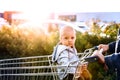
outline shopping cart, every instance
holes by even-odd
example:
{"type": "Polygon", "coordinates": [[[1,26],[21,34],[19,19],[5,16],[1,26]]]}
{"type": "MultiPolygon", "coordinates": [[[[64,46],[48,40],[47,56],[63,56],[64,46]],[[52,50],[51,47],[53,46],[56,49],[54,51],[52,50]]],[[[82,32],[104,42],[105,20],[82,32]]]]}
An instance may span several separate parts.
{"type": "MultiPolygon", "coordinates": [[[[0,80],[59,80],[57,69],[57,68],[62,67],[64,66],[59,66],[51,61],[52,57],[52,55],[44,55],[46,56],[41,56],[25,57],[20,58],[4,59],[0,60],[0,80]]],[[[92,49],[88,49],[83,53],[78,53],[78,55],[80,59],[80,65],[85,62],[86,62],[85,59],[86,57],[86,60],[88,56],[89,57],[92,53],[93,52],[92,49]]],[[[75,77],[74,79],[79,76],[76,74],[78,74],[76,71],[74,78],[75,77]]]]}
{"type": "Polygon", "coordinates": [[[51,55],[46,55],[48,56],[40,56],[28,57],[18,58],[6,59],[0,60],[0,80],[55,80],[54,77],[57,73],[53,72],[52,70],[54,66],[52,66],[50,59],[51,61],[51,55]]]}

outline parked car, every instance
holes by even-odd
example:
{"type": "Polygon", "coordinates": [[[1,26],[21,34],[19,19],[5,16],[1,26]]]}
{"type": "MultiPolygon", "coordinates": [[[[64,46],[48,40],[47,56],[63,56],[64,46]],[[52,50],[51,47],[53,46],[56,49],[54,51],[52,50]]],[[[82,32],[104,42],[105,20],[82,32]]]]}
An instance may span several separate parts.
{"type": "Polygon", "coordinates": [[[74,22],[74,24],[78,27],[78,31],[80,31],[80,29],[84,30],[84,32],[89,32],[90,31],[90,27],[87,26],[85,22],[74,22]]]}
{"type": "Polygon", "coordinates": [[[46,24],[47,24],[48,30],[50,26],[52,30],[52,28],[56,29],[56,27],[60,28],[65,26],[69,26],[73,27],[76,31],[78,31],[82,33],[86,33],[84,32],[89,31],[89,27],[88,27],[84,24],[78,24],[75,22],[69,22],[61,20],[57,20],[59,19],[55,20],[47,20],[43,23],[46,24]]]}
{"type": "Polygon", "coordinates": [[[84,33],[87,31],[89,31],[89,29],[85,24],[83,25],[84,24],[79,24],[79,25],[74,22],[70,22],[56,19],[50,19],[48,20],[42,21],[42,23],[35,23],[29,22],[22,24],[19,25],[20,28],[34,29],[40,30],[38,29],[40,29],[46,33],[47,34],[48,34],[55,31],[59,30],[59,28],[66,26],[70,26],[74,28],[75,30],[79,32],[84,33]]]}

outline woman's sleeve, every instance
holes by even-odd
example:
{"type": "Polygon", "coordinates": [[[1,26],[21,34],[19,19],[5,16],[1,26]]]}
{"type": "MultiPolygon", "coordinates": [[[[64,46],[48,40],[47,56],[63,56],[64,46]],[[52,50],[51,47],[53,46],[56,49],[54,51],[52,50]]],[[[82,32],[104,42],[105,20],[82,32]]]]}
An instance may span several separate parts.
{"type": "MultiPolygon", "coordinates": [[[[108,44],[109,46],[109,51],[113,53],[115,52],[116,42],[115,40],[114,42],[112,42],[108,44]]],[[[117,52],[120,52],[120,41],[119,40],[117,47],[118,45],[117,49],[117,52]]]]}
{"type": "Polygon", "coordinates": [[[113,54],[105,56],[105,63],[107,64],[108,68],[109,69],[113,69],[118,68],[116,69],[120,70],[120,54],[113,54]]]}

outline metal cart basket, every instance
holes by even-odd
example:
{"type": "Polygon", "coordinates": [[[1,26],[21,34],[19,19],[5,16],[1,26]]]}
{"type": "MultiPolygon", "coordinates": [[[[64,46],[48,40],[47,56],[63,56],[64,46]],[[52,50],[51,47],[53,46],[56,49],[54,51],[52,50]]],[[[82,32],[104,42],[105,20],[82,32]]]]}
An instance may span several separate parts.
{"type": "MultiPolygon", "coordinates": [[[[61,66],[59,66],[52,63],[51,58],[53,56],[49,55],[44,55],[46,56],[38,56],[26,57],[18,58],[4,59],[0,60],[0,80],[59,80],[57,69],[57,68],[61,66]]],[[[81,58],[81,62],[84,62],[84,57],[90,56],[90,53],[88,52],[84,52],[86,53],[80,53],[77,55],[81,58]]]]}

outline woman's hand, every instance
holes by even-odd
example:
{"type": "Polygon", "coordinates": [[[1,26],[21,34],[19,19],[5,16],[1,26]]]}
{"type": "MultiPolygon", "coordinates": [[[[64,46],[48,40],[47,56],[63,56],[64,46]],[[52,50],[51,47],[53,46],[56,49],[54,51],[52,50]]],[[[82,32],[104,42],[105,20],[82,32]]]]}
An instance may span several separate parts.
{"type": "Polygon", "coordinates": [[[103,49],[103,52],[105,52],[109,50],[109,45],[103,44],[101,44],[97,47],[100,49],[98,50],[103,49]]]}
{"type": "Polygon", "coordinates": [[[99,50],[95,50],[91,56],[97,56],[99,58],[99,62],[103,64],[104,63],[105,63],[104,55],[102,53],[101,54],[99,50]]]}

